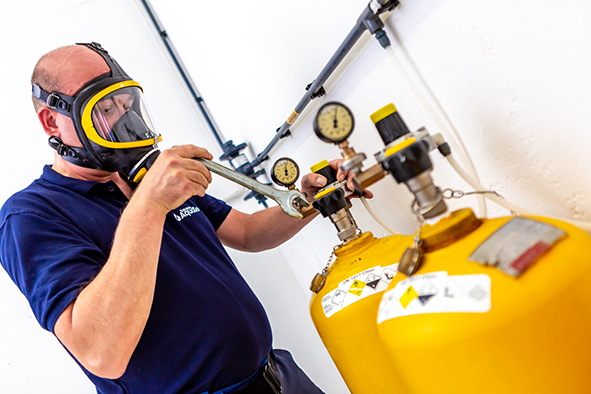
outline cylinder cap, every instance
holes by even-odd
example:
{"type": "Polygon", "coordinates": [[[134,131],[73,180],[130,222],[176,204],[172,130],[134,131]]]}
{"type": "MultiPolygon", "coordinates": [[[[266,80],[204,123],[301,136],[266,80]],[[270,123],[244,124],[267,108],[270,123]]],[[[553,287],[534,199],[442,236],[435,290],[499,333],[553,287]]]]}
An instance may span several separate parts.
{"type": "Polygon", "coordinates": [[[382,120],[388,116],[398,111],[397,110],[397,109],[392,102],[370,115],[370,118],[374,124],[375,124],[382,120]]]}
{"type": "Polygon", "coordinates": [[[453,212],[447,217],[443,218],[433,225],[424,225],[421,231],[421,238],[422,242],[421,249],[427,253],[440,249],[451,244],[469,234],[480,225],[482,221],[475,216],[472,210],[468,208],[464,208],[453,212]]]}
{"type": "Polygon", "coordinates": [[[328,166],[330,165],[326,159],[310,167],[310,170],[314,173],[315,173],[319,170],[328,166]]]}
{"type": "Polygon", "coordinates": [[[370,116],[385,145],[387,146],[391,143],[404,135],[409,134],[410,131],[394,105],[395,104],[390,103],[370,116]]]}

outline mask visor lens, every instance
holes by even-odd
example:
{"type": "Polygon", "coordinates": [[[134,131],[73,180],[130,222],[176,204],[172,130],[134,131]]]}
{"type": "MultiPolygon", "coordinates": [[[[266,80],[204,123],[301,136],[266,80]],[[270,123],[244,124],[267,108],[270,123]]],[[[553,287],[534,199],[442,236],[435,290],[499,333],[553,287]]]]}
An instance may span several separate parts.
{"type": "Polygon", "coordinates": [[[110,93],[98,101],[92,109],[92,121],[95,129],[99,137],[108,142],[117,143],[124,143],[142,141],[158,137],[158,134],[154,132],[154,128],[148,114],[141,89],[136,86],[122,88],[110,93]]]}

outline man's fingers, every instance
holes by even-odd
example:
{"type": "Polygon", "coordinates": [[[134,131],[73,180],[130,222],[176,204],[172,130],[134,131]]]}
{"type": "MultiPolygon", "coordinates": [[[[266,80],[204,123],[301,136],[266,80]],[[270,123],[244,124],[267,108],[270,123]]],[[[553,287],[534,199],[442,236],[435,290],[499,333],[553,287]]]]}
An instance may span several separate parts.
{"type": "Polygon", "coordinates": [[[326,185],[327,184],[327,180],[324,176],[317,174],[314,175],[312,180],[313,182],[312,186],[318,187],[322,187],[326,185]]]}
{"type": "Polygon", "coordinates": [[[193,159],[194,158],[188,158],[190,159],[185,159],[186,161],[184,165],[187,170],[195,172],[202,174],[207,179],[208,183],[212,183],[212,177],[211,173],[207,167],[198,161],[193,159]]]}
{"type": "Polygon", "coordinates": [[[183,145],[176,146],[172,148],[180,157],[186,158],[190,158],[197,157],[212,160],[213,158],[212,154],[204,148],[196,146],[191,144],[183,145]]]}
{"type": "Polygon", "coordinates": [[[187,179],[192,182],[195,192],[192,194],[196,195],[203,196],[208,187],[211,182],[211,179],[201,172],[192,171],[187,175],[187,179]]]}
{"type": "Polygon", "coordinates": [[[340,165],[343,160],[344,159],[334,159],[329,162],[330,167],[334,170],[335,170],[337,175],[337,179],[339,182],[344,180],[347,176],[348,172],[343,171],[340,167],[340,165]]]}
{"type": "Polygon", "coordinates": [[[370,199],[374,197],[373,193],[369,190],[367,189],[362,190],[364,191],[364,197],[368,199],[370,199]]]}
{"type": "Polygon", "coordinates": [[[317,174],[312,173],[305,175],[302,179],[302,187],[305,188],[316,188],[325,186],[327,181],[326,178],[321,175],[317,174]]]}

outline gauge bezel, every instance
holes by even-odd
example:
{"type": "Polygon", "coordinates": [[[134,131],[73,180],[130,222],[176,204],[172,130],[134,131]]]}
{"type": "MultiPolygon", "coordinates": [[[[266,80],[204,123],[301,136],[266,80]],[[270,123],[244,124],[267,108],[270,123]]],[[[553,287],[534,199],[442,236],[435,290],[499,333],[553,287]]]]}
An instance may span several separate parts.
{"type": "Polygon", "coordinates": [[[325,142],[339,144],[349,138],[353,131],[355,126],[355,119],[351,110],[344,104],[340,102],[335,101],[331,101],[324,104],[320,107],[315,116],[313,122],[313,127],[314,131],[318,138],[325,142]],[[323,134],[321,129],[318,123],[318,119],[322,111],[329,106],[337,106],[341,108],[347,112],[351,120],[351,124],[350,129],[342,138],[337,139],[329,137],[323,134]]]}
{"type": "Polygon", "coordinates": [[[300,174],[300,170],[298,164],[292,159],[287,157],[284,157],[277,159],[273,165],[271,171],[271,179],[272,179],[274,183],[279,184],[277,185],[288,187],[296,183],[296,182],[299,178],[300,174]],[[296,171],[296,175],[293,181],[294,182],[287,183],[283,182],[277,178],[275,174],[275,170],[277,166],[281,165],[280,162],[284,162],[285,161],[292,163],[295,167],[296,171]]]}

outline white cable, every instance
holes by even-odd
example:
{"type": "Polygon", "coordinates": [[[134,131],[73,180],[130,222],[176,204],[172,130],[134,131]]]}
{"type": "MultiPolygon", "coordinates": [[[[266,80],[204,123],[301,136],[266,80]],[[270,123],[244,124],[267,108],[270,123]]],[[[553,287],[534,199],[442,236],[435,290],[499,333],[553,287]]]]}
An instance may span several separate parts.
{"type": "MultiPolygon", "coordinates": [[[[501,206],[521,215],[536,216],[542,216],[537,213],[509,202],[493,193],[484,194],[487,198],[501,206]]],[[[465,171],[454,157],[451,154],[446,156],[446,158],[459,175],[471,186],[478,191],[485,191],[485,188],[465,171]]],[[[561,220],[572,224],[591,234],[591,223],[589,222],[554,217],[554,219],[561,220]]]]}
{"type": "MultiPolygon", "coordinates": [[[[479,179],[474,165],[462,140],[452,124],[452,128],[455,134],[455,138],[442,120],[422,93],[406,71],[395,54],[391,44],[385,49],[400,74],[414,94],[438,126],[448,141],[452,148],[459,154],[466,166],[470,171],[475,179],[479,179]],[[459,142],[459,146],[456,141],[456,137],[459,142]]],[[[479,217],[486,217],[486,204],[483,196],[477,196],[478,210],[479,217]]],[[[434,97],[434,99],[441,111],[443,111],[441,106],[434,97]]]]}
{"type": "Polygon", "coordinates": [[[372,207],[370,206],[365,197],[360,197],[361,200],[365,208],[370,214],[382,227],[393,235],[397,235],[400,234],[393,229],[380,218],[372,207]]]}

